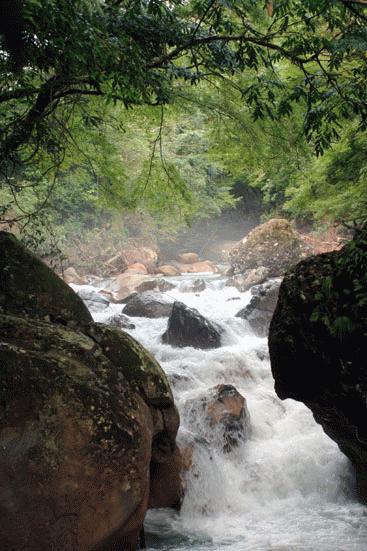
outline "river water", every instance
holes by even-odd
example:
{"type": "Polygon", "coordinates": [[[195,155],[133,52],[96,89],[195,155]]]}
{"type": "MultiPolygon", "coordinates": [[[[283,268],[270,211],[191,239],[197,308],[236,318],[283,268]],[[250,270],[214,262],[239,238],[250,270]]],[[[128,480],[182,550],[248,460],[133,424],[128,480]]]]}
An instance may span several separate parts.
{"type": "MultiPolygon", "coordinates": [[[[149,511],[145,524],[148,549],[179,551],[361,551],[367,549],[367,509],[357,503],[354,493],[352,473],[348,462],[336,445],[325,434],[304,405],[292,400],[280,401],[274,393],[266,340],[254,336],[246,321],[234,317],[237,311],[249,302],[251,292],[239,293],[234,287],[224,287],[225,280],[220,276],[204,276],[207,288],[199,293],[185,292],[193,280],[203,275],[191,275],[168,280],[177,285],[168,295],[198,309],[207,318],[220,324],[224,330],[221,348],[206,351],[189,348],[175,348],[161,343],[161,336],[167,326],[167,318],[154,319],[132,318],[137,328],[129,332],[154,354],[169,377],[181,416],[180,438],[200,436],[194,449],[193,466],[186,478],[186,493],[180,512],[165,510],[149,511]],[[246,399],[251,421],[251,430],[244,442],[230,453],[224,453],[221,441],[205,426],[201,417],[189,415],[188,402],[206,394],[207,390],[220,383],[233,384],[246,399]]],[[[113,314],[121,311],[122,305],[111,305],[106,311],[94,315],[96,321],[105,321],[113,314]]]]}

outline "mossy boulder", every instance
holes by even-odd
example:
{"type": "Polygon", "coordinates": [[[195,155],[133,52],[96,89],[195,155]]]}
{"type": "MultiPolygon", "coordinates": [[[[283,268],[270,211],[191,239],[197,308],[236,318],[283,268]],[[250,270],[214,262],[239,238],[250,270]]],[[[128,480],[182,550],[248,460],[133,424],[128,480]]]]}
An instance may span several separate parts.
{"type": "Polygon", "coordinates": [[[283,219],[273,219],[255,228],[248,234],[230,251],[229,256],[231,265],[235,273],[244,273],[251,269],[265,268],[268,272],[268,277],[276,277],[284,274],[287,269],[301,260],[302,256],[302,243],[298,235],[287,220],[283,219]]]}
{"type": "Polygon", "coordinates": [[[13,234],[5,232],[0,232],[0,312],[2,313],[42,319],[65,323],[72,322],[78,324],[92,321],[92,317],[83,302],[65,282],[61,279],[44,263],[21,244],[13,234]]]}
{"type": "Polygon", "coordinates": [[[366,230],[341,250],[315,256],[300,263],[286,274],[280,288],[277,306],[270,325],[269,340],[270,357],[276,392],[281,399],[290,398],[302,401],[311,409],[316,420],[352,462],[356,469],[359,494],[367,502],[367,432],[365,420],[367,413],[367,381],[366,368],[367,344],[367,238],[366,230]]]}
{"type": "Polygon", "coordinates": [[[76,294],[44,264],[20,245],[12,235],[0,233],[1,300],[0,321],[0,483],[0,548],[12,550],[25,548],[66,550],[77,549],[103,551],[114,549],[135,550],[149,500],[156,502],[154,491],[166,483],[155,476],[155,483],[150,485],[150,472],[159,472],[163,478],[168,470],[155,468],[158,464],[169,463],[175,455],[179,417],[166,376],[154,358],[134,339],[119,329],[93,323],[90,314],[76,294]]]}
{"type": "Polygon", "coordinates": [[[0,399],[2,407],[2,420],[0,432],[0,486],[3,490],[0,495],[0,547],[4,549],[19,549],[27,547],[37,549],[91,549],[111,537],[128,549],[130,539],[141,523],[145,512],[137,513],[149,496],[149,470],[153,424],[149,409],[142,398],[131,389],[121,370],[108,359],[92,339],[75,330],[36,320],[22,320],[16,317],[0,315],[1,346],[0,399]]]}

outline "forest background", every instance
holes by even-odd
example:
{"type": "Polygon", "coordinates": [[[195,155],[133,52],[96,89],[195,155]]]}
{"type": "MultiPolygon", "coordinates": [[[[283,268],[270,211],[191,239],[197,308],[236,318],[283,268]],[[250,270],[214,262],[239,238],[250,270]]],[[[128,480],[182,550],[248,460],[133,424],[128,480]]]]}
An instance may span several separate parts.
{"type": "Polygon", "coordinates": [[[367,40],[365,2],[331,1],[190,1],[186,2],[70,0],[19,0],[1,3],[0,108],[0,202],[2,227],[15,229],[25,241],[42,254],[77,251],[81,243],[106,248],[106,235],[111,247],[130,237],[172,239],[198,219],[217,217],[255,194],[261,204],[262,219],[279,216],[318,229],[365,219],[367,211],[367,144],[366,113],[367,40]]]}

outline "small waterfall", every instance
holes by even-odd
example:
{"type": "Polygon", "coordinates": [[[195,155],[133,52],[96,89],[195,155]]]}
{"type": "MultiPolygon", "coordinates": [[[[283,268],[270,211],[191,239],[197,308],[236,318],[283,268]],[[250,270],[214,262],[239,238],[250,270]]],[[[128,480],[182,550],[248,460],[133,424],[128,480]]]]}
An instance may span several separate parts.
{"type": "MultiPolygon", "coordinates": [[[[166,294],[194,308],[210,320],[219,323],[224,330],[222,347],[207,351],[190,348],[175,348],[161,343],[161,336],[167,325],[167,318],[152,319],[134,318],[136,328],[129,332],[154,354],[169,377],[181,416],[181,438],[196,438],[192,467],[186,478],[186,492],[180,513],[167,510],[149,511],[146,524],[148,549],[192,551],[213,550],[242,551],[301,551],[306,550],[337,551],[361,551],[367,548],[367,511],[353,499],[353,477],[347,461],[334,442],[327,437],[304,405],[292,400],[280,401],[274,393],[266,340],[255,337],[246,322],[234,315],[250,301],[251,292],[239,293],[234,287],[226,287],[222,276],[205,276],[206,290],[199,292],[186,292],[190,282],[198,278],[197,273],[169,280],[178,286],[166,294]],[[190,416],[187,403],[206,394],[208,389],[220,383],[231,384],[246,398],[251,420],[251,430],[247,439],[229,453],[225,452],[218,438],[203,438],[200,416],[190,416]]],[[[104,321],[113,314],[121,311],[122,305],[111,305],[108,309],[94,316],[97,321],[104,321]]]]}

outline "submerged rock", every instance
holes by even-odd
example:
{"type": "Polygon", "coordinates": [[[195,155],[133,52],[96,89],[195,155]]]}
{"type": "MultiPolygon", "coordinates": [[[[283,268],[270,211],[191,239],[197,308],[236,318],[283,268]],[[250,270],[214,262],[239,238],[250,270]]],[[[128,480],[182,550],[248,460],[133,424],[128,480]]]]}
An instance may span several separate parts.
{"type": "Polygon", "coordinates": [[[272,219],[254,229],[237,244],[230,252],[230,262],[235,273],[242,273],[248,270],[263,267],[268,268],[268,277],[275,277],[283,275],[286,270],[291,266],[297,263],[302,257],[302,243],[299,236],[293,229],[290,223],[284,219],[272,219]]]}
{"type": "Polygon", "coordinates": [[[221,328],[215,324],[209,321],[199,313],[196,309],[190,308],[180,302],[176,301],[173,306],[168,322],[167,330],[161,338],[164,343],[179,347],[183,347],[190,346],[196,348],[200,348],[207,349],[221,347],[221,328]]]}
{"type": "Polygon", "coordinates": [[[224,451],[229,452],[247,438],[249,434],[249,415],[245,399],[237,390],[234,386],[226,384],[220,384],[208,390],[205,396],[194,400],[189,401],[186,405],[187,415],[190,425],[195,427],[197,433],[205,438],[209,444],[212,443],[222,445],[224,451]]]}
{"type": "Polygon", "coordinates": [[[302,262],[286,274],[280,290],[278,303],[270,326],[269,345],[271,364],[277,394],[281,399],[290,398],[301,401],[311,409],[316,420],[352,462],[356,469],[360,496],[367,502],[367,433],[365,420],[367,413],[367,387],[366,368],[367,346],[367,273],[366,269],[367,247],[366,229],[363,233],[340,251],[319,255],[302,262]]]}
{"type": "Polygon", "coordinates": [[[270,323],[277,303],[281,279],[276,279],[255,287],[251,290],[253,295],[248,305],[237,313],[236,316],[248,321],[255,334],[260,337],[265,337],[268,333],[270,323]]]}
{"type": "Polygon", "coordinates": [[[132,297],[127,303],[124,309],[124,314],[129,316],[138,317],[156,318],[169,316],[172,310],[174,301],[173,299],[161,293],[147,291],[132,297]]]}

